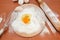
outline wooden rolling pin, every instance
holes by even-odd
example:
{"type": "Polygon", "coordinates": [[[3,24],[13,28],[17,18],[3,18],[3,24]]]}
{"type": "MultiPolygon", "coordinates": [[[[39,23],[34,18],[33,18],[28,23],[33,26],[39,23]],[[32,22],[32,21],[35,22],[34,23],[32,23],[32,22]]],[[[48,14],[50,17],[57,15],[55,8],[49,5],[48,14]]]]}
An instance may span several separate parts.
{"type": "Polygon", "coordinates": [[[46,15],[54,26],[57,31],[60,31],[60,21],[56,16],[53,11],[49,8],[47,4],[41,0],[38,0],[39,4],[40,2],[40,7],[42,8],[46,15]]]}

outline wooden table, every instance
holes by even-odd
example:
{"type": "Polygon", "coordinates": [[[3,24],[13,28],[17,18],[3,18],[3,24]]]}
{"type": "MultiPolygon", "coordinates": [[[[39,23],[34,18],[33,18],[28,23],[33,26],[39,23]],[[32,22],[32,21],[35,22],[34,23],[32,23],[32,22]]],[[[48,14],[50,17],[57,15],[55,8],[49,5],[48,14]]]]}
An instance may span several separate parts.
{"type": "MultiPolygon", "coordinates": [[[[60,33],[59,32],[53,33],[52,34],[50,30],[50,34],[46,34],[43,36],[38,35],[34,37],[30,38],[24,38],[19,36],[14,33],[9,33],[8,29],[5,33],[4,31],[4,33],[0,38],[0,40],[60,40],[60,33]]],[[[17,2],[12,2],[12,0],[0,0],[0,16],[4,18],[3,22],[0,24],[0,29],[1,29],[4,23],[4,21],[9,13],[13,11],[18,5],[17,2]]],[[[60,15],[60,0],[42,0],[45,1],[52,10],[56,13],[60,15]]],[[[30,0],[30,3],[36,4],[38,7],[39,5],[36,0],[30,0]]],[[[60,17],[59,16],[59,18],[60,18],[60,17]]]]}

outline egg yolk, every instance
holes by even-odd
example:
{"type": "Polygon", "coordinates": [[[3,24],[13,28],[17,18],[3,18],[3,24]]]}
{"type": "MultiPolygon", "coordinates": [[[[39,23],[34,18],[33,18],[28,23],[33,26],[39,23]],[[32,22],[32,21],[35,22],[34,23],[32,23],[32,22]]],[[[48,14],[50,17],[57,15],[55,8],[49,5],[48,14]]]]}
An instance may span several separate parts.
{"type": "Polygon", "coordinates": [[[30,21],[30,15],[28,14],[24,14],[22,18],[22,21],[26,24],[28,24],[30,21]]]}

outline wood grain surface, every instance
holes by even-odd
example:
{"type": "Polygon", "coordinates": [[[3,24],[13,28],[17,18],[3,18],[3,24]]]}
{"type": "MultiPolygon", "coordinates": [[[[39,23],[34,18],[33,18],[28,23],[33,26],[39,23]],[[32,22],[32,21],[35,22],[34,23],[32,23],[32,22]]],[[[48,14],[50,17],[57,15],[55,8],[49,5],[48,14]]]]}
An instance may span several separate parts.
{"type": "MultiPolygon", "coordinates": [[[[9,33],[8,28],[6,32],[4,32],[4,33],[0,38],[0,40],[60,40],[60,33],[59,32],[53,33],[52,34],[50,30],[50,34],[46,34],[43,36],[37,35],[34,37],[30,38],[26,38],[19,36],[14,33],[9,33]]],[[[4,23],[5,23],[5,21],[9,14],[10,13],[18,6],[19,6],[17,2],[13,2],[12,0],[0,0],[0,17],[4,18],[3,19],[3,21],[4,22],[0,23],[0,30],[2,28],[4,23]]],[[[60,16],[60,0],[42,0],[45,1],[52,10],[53,11],[60,16]]],[[[39,2],[38,4],[37,0],[30,0],[30,3],[34,4],[38,6],[39,6],[39,2]]],[[[58,17],[59,18],[60,20],[60,17],[58,17]]]]}

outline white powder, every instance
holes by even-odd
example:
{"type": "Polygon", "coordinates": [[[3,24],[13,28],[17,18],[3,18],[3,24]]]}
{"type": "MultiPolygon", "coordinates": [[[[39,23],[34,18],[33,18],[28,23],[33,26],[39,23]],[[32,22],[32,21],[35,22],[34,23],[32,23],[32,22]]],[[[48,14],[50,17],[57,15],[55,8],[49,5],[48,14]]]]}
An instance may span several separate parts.
{"type": "Polygon", "coordinates": [[[19,12],[18,16],[14,22],[11,23],[13,24],[11,24],[13,29],[14,29],[15,32],[20,32],[21,33],[22,32],[27,34],[31,34],[40,30],[40,33],[43,27],[42,25],[43,25],[44,20],[42,18],[42,14],[44,13],[40,12],[42,10],[38,11],[39,9],[36,10],[36,9],[32,7],[28,8],[28,7],[21,12],[19,12]],[[20,19],[23,14],[26,14],[27,13],[32,15],[30,24],[26,25],[24,25],[20,19]],[[38,16],[40,17],[35,17],[38,16]],[[40,15],[40,13],[41,13],[41,14],[40,15]],[[36,14],[37,14],[37,15],[36,16],[36,14]]]}
{"type": "Polygon", "coordinates": [[[2,22],[2,18],[0,16],[0,24],[2,22]]]}
{"type": "Polygon", "coordinates": [[[28,0],[24,0],[25,3],[28,3],[30,1],[28,0]]]}
{"type": "Polygon", "coordinates": [[[45,29],[39,34],[42,36],[44,36],[46,34],[50,34],[50,33],[47,27],[43,28],[45,29]]]}
{"type": "Polygon", "coordinates": [[[24,2],[24,0],[18,0],[18,4],[22,5],[24,2]]]}
{"type": "MultiPolygon", "coordinates": [[[[50,17],[53,22],[57,22],[58,20],[56,17],[56,16],[53,12],[48,6],[46,3],[41,4],[40,6],[44,11],[46,15],[50,17]]],[[[52,33],[56,33],[56,31],[52,25],[49,21],[48,18],[46,21],[50,28],[52,32],[52,33]]]]}

